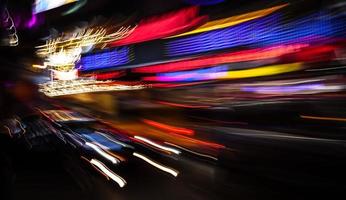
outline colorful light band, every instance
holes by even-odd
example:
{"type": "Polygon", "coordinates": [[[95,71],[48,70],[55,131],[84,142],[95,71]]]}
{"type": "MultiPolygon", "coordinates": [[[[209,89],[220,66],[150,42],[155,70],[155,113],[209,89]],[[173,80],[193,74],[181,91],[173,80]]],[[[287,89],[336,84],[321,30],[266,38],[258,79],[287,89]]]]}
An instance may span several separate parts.
{"type": "Polygon", "coordinates": [[[190,36],[185,38],[168,41],[166,45],[166,52],[168,56],[179,56],[190,55],[212,51],[244,46],[259,46],[284,44],[305,43],[315,43],[326,38],[343,37],[346,31],[346,24],[343,22],[345,17],[338,17],[333,19],[331,15],[323,14],[315,14],[298,20],[292,21],[288,23],[280,24],[281,15],[273,14],[262,18],[246,22],[232,27],[211,31],[196,35],[190,36]]]}
{"type": "MultiPolygon", "coordinates": [[[[287,64],[267,66],[250,69],[231,71],[213,71],[215,72],[206,71],[210,69],[199,70],[195,70],[201,74],[194,72],[180,72],[160,74],[158,76],[144,77],[143,80],[148,81],[172,82],[182,82],[199,81],[212,80],[233,79],[250,78],[264,76],[274,75],[291,72],[296,71],[302,69],[302,63],[293,63],[291,64],[287,64]]],[[[213,69],[215,68],[210,68],[213,69]]],[[[216,69],[219,70],[221,69],[216,69]]]]}
{"type": "Polygon", "coordinates": [[[289,4],[284,4],[282,5],[281,5],[269,8],[251,12],[239,15],[221,19],[208,22],[194,30],[177,35],[171,37],[171,38],[175,37],[179,37],[188,35],[200,33],[219,29],[225,28],[239,24],[245,22],[262,17],[263,17],[272,13],[282,8],[287,6],[289,4]]]}
{"type": "Polygon", "coordinates": [[[77,65],[80,70],[83,71],[93,70],[105,68],[113,67],[126,64],[130,62],[131,60],[130,52],[130,48],[128,47],[122,47],[113,50],[94,54],[92,55],[88,55],[81,57],[80,61],[77,65]]]}
{"type": "Polygon", "coordinates": [[[189,70],[216,65],[230,63],[250,61],[261,60],[266,59],[277,58],[286,54],[295,53],[308,46],[309,45],[303,44],[296,44],[292,45],[284,45],[265,48],[261,48],[221,54],[194,59],[187,60],[174,62],[163,64],[142,67],[133,69],[132,71],[138,73],[159,73],[179,71],[185,70],[189,70]]]}

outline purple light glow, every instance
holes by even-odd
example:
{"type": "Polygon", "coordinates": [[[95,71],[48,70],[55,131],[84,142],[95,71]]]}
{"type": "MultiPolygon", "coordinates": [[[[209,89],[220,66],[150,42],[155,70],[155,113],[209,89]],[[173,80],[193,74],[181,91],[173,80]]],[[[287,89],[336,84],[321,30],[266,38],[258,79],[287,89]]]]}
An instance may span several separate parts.
{"type": "Polygon", "coordinates": [[[242,91],[248,92],[252,92],[266,94],[285,93],[292,93],[304,91],[313,90],[320,90],[325,88],[323,84],[305,84],[303,85],[282,86],[276,86],[258,87],[246,87],[242,88],[242,91]]]}
{"type": "Polygon", "coordinates": [[[37,23],[37,18],[36,14],[33,14],[31,18],[27,23],[26,26],[27,28],[31,28],[35,26],[37,23]]]}

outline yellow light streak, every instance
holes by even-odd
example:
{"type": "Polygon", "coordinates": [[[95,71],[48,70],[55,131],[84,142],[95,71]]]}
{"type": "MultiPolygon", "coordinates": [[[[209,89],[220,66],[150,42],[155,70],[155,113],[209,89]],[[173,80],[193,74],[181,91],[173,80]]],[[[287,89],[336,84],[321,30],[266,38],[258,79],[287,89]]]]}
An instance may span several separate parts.
{"type": "Polygon", "coordinates": [[[220,79],[230,79],[249,78],[263,76],[275,75],[285,73],[296,71],[302,69],[302,63],[292,63],[290,64],[285,64],[268,66],[260,67],[252,69],[241,70],[224,72],[220,72],[220,79]]]}
{"type": "Polygon", "coordinates": [[[177,35],[170,37],[171,38],[184,36],[194,34],[215,30],[232,26],[242,23],[268,15],[290,4],[285,4],[281,5],[256,11],[248,13],[230,17],[218,20],[210,21],[196,29],[188,32],[177,35]]]}

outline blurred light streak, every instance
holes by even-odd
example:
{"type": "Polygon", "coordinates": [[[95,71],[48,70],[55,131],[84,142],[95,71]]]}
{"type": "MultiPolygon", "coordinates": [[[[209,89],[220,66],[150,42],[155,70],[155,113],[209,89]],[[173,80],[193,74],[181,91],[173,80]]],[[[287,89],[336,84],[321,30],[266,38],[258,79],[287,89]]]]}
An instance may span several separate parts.
{"type": "Polygon", "coordinates": [[[194,144],[206,147],[208,147],[216,149],[222,149],[226,148],[225,146],[217,143],[209,142],[204,141],[196,139],[181,135],[173,133],[170,134],[177,136],[176,137],[180,139],[184,139],[194,144]]]}
{"type": "Polygon", "coordinates": [[[37,15],[35,14],[33,14],[30,20],[27,22],[26,26],[29,28],[31,28],[35,26],[37,22],[37,15]]]}
{"type": "Polygon", "coordinates": [[[114,91],[135,90],[139,90],[148,87],[148,85],[140,85],[142,84],[134,85],[124,85],[124,84],[112,81],[99,81],[91,79],[78,79],[80,80],[58,81],[53,81],[48,83],[40,84],[40,87],[39,91],[43,93],[47,96],[52,97],[68,95],[87,93],[99,92],[114,91]]]}
{"type": "Polygon", "coordinates": [[[62,13],[62,16],[68,15],[73,13],[77,11],[85,5],[86,5],[87,1],[88,0],[78,0],[78,2],[70,9],[65,12],[62,13]]]}
{"type": "Polygon", "coordinates": [[[34,4],[33,11],[35,14],[49,10],[55,8],[59,7],[66,4],[72,3],[77,1],[79,0],[35,0],[34,4]]]}
{"type": "Polygon", "coordinates": [[[89,142],[86,142],[85,145],[86,145],[93,149],[100,155],[110,161],[114,164],[116,164],[121,163],[119,162],[121,161],[116,158],[110,155],[101,149],[101,148],[94,144],[89,142]]]}
{"type": "Polygon", "coordinates": [[[4,125],[4,128],[6,128],[8,135],[12,138],[13,137],[11,131],[11,130],[8,126],[4,125]]]}
{"type": "Polygon", "coordinates": [[[127,73],[124,71],[114,71],[116,72],[103,73],[99,73],[95,74],[95,78],[98,80],[102,80],[113,79],[118,78],[125,75],[127,73]]]}
{"type": "Polygon", "coordinates": [[[203,105],[193,105],[183,104],[170,102],[162,101],[155,101],[160,104],[165,105],[176,107],[189,108],[208,108],[211,106],[203,105]]]}
{"type": "Polygon", "coordinates": [[[235,71],[228,71],[226,76],[225,76],[220,79],[228,79],[247,78],[274,75],[291,72],[297,71],[302,69],[302,63],[290,63],[292,64],[287,64],[275,65],[260,67],[252,69],[239,70],[235,71]]]}
{"type": "Polygon", "coordinates": [[[170,88],[181,87],[190,86],[203,84],[208,83],[210,83],[210,81],[206,82],[200,82],[184,83],[176,83],[178,84],[172,83],[153,83],[152,86],[154,88],[170,88]]]}
{"type": "Polygon", "coordinates": [[[17,30],[14,22],[6,6],[4,10],[5,11],[5,15],[6,15],[5,19],[2,23],[6,24],[5,26],[8,33],[9,40],[8,43],[9,46],[18,46],[19,42],[18,36],[17,34],[17,30]],[[6,26],[8,22],[10,22],[9,27],[10,28],[6,27],[6,26]]]}
{"type": "Polygon", "coordinates": [[[117,143],[116,143],[111,140],[110,140],[102,135],[101,135],[96,132],[95,133],[83,134],[85,133],[81,134],[81,135],[86,138],[96,143],[105,150],[114,150],[118,151],[121,150],[122,146],[117,143]]]}
{"type": "Polygon", "coordinates": [[[316,83],[314,84],[306,84],[287,86],[276,86],[256,87],[244,87],[243,86],[242,91],[248,92],[252,92],[264,94],[268,94],[287,93],[297,93],[307,91],[321,90],[325,88],[323,84],[316,83]]]}
{"type": "Polygon", "coordinates": [[[323,71],[334,70],[345,69],[346,67],[346,66],[342,66],[340,67],[334,67],[324,68],[312,69],[308,69],[305,71],[323,71]]]}
{"type": "Polygon", "coordinates": [[[69,71],[58,71],[53,69],[51,70],[53,74],[53,79],[62,80],[74,80],[78,78],[78,70],[74,69],[73,69],[69,71]]]}
{"type": "MultiPolygon", "coordinates": [[[[195,81],[212,80],[221,78],[226,75],[226,73],[227,69],[228,71],[228,66],[218,66],[210,68],[190,71],[178,72],[166,73],[158,74],[157,78],[154,79],[154,81],[170,82],[181,81],[188,81],[186,82],[195,81]],[[217,73],[219,72],[225,72],[225,73],[217,73]]],[[[153,81],[150,77],[146,77],[142,80],[153,81]]]]}
{"type": "Polygon", "coordinates": [[[331,121],[346,122],[346,118],[340,118],[332,117],[328,117],[312,116],[300,115],[301,118],[306,119],[321,120],[331,121]]]}
{"type": "Polygon", "coordinates": [[[102,175],[108,180],[110,180],[110,178],[106,175],[108,174],[106,174],[97,167],[94,165],[90,163],[90,161],[86,158],[83,156],[81,156],[81,159],[84,160],[90,164],[91,164],[91,166],[102,175]]]}
{"type": "Polygon", "coordinates": [[[150,140],[146,138],[139,136],[134,136],[134,138],[144,142],[153,146],[160,149],[173,153],[179,155],[181,152],[179,150],[172,148],[161,145],[150,140]]]}
{"type": "Polygon", "coordinates": [[[151,40],[158,39],[176,34],[181,33],[195,27],[200,25],[205,22],[209,18],[206,16],[198,16],[199,8],[194,6],[195,7],[190,7],[164,14],[160,16],[157,16],[142,20],[139,23],[135,30],[127,37],[121,40],[116,41],[110,44],[112,46],[119,46],[148,41],[151,40]]]}
{"type": "MultiPolygon", "coordinates": [[[[46,65],[48,65],[60,69],[61,67],[64,71],[67,67],[67,69],[72,69],[77,61],[79,61],[81,54],[86,52],[90,50],[94,46],[100,44],[104,45],[109,42],[117,40],[125,37],[134,30],[130,26],[126,27],[121,27],[114,32],[108,33],[111,31],[109,29],[101,27],[95,28],[88,28],[78,29],[73,32],[67,33],[62,33],[59,37],[47,39],[45,45],[37,46],[37,55],[46,59],[47,60],[46,65]]],[[[125,52],[126,55],[126,48],[124,48],[125,52]]]]}
{"type": "Polygon", "coordinates": [[[266,59],[277,58],[286,54],[295,53],[308,46],[307,44],[296,44],[292,45],[282,45],[270,47],[253,49],[251,50],[245,50],[236,52],[226,53],[194,59],[175,62],[169,63],[143,67],[132,69],[133,72],[140,73],[153,73],[172,72],[177,71],[188,70],[221,64],[240,62],[260,60],[266,59]]]}
{"type": "Polygon", "coordinates": [[[189,136],[193,136],[195,132],[194,131],[194,130],[178,127],[176,127],[169,125],[161,123],[146,119],[142,119],[143,122],[154,127],[164,130],[172,132],[179,134],[187,135],[189,136]]]}
{"type": "MultiPolygon", "coordinates": [[[[230,71],[220,72],[215,72],[205,73],[203,70],[203,74],[195,72],[188,72],[190,71],[182,72],[175,72],[163,74],[158,74],[157,76],[145,77],[144,76],[143,80],[148,81],[172,82],[187,81],[198,81],[211,80],[234,79],[249,78],[256,77],[274,75],[291,72],[296,71],[302,69],[302,63],[294,63],[290,64],[286,64],[267,66],[250,69],[230,71]]],[[[209,69],[204,69],[207,70],[209,69]]]]}
{"type": "Polygon", "coordinates": [[[212,21],[208,22],[194,30],[177,35],[171,37],[169,38],[178,37],[200,33],[215,30],[224,28],[232,26],[255,19],[268,15],[280,9],[285,7],[290,4],[285,4],[277,6],[276,6],[269,8],[264,9],[243,14],[222,19],[212,21]]]}
{"type": "Polygon", "coordinates": [[[95,159],[91,159],[89,162],[98,168],[105,174],[114,181],[121,187],[124,187],[126,185],[126,181],[121,177],[113,172],[109,169],[102,163],[99,161],[95,159]]]}
{"type": "Polygon", "coordinates": [[[344,38],[346,27],[343,17],[334,18],[332,15],[321,12],[319,12],[300,19],[280,24],[280,15],[275,14],[243,23],[232,27],[207,32],[191,36],[185,38],[168,41],[166,45],[167,55],[170,56],[178,56],[189,55],[237,47],[252,46],[277,45],[284,44],[293,44],[298,42],[302,42],[310,44],[314,44],[318,42],[329,40],[332,38],[344,38]]]}
{"type": "Polygon", "coordinates": [[[33,64],[32,66],[33,68],[46,69],[47,67],[48,66],[44,65],[33,64]]]}
{"type": "Polygon", "coordinates": [[[96,132],[102,135],[108,139],[109,140],[126,148],[129,148],[134,149],[134,147],[130,145],[126,144],[115,139],[110,137],[109,135],[99,132],[96,132]]]}
{"type": "Polygon", "coordinates": [[[43,110],[38,109],[41,114],[42,114],[49,119],[54,122],[70,122],[74,121],[83,122],[88,122],[95,121],[95,119],[88,117],[83,116],[78,113],[72,111],[66,110],[47,110],[41,111],[43,110]]]}
{"type": "Polygon", "coordinates": [[[167,142],[163,142],[166,144],[176,147],[180,149],[196,155],[203,157],[213,159],[211,160],[216,160],[217,162],[218,158],[215,157],[210,155],[204,154],[194,151],[191,150],[175,144],[167,142]]]}
{"type": "Polygon", "coordinates": [[[160,164],[152,160],[145,156],[135,152],[133,154],[134,156],[139,158],[145,161],[153,166],[157,168],[174,176],[175,177],[177,177],[179,173],[178,171],[167,167],[160,164]]]}
{"type": "Polygon", "coordinates": [[[122,48],[117,48],[115,49],[102,52],[93,54],[91,55],[82,56],[79,63],[77,65],[78,68],[82,71],[92,70],[106,68],[113,67],[126,64],[130,62],[131,60],[130,52],[130,48],[128,47],[120,47],[122,48]]]}

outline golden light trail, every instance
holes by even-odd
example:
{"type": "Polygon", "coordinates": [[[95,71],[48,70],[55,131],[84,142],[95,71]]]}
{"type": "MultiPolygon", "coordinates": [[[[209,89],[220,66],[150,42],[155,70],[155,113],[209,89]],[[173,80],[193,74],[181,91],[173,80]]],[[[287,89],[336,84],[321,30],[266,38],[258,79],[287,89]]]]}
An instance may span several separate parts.
{"type": "Polygon", "coordinates": [[[145,161],[155,167],[176,177],[178,176],[179,172],[175,170],[162,165],[150,159],[145,156],[135,152],[133,154],[134,156],[139,158],[145,161]]]}
{"type": "Polygon", "coordinates": [[[326,117],[312,116],[300,115],[301,118],[305,119],[309,119],[320,120],[333,121],[346,122],[346,118],[342,118],[330,117],[326,117]]]}
{"type": "Polygon", "coordinates": [[[160,149],[171,152],[175,154],[178,154],[178,156],[181,152],[179,150],[172,148],[161,145],[154,142],[146,138],[139,136],[134,136],[134,138],[135,138],[151,145],[160,149]]]}
{"type": "Polygon", "coordinates": [[[99,161],[95,159],[91,159],[89,162],[95,166],[99,169],[106,175],[114,181],[121,187],[124,187],[127,183],[123,178],[116,174],[105,166],[104,164],[99,161]]]}
{"type": "Polygon", "coordinates": [[[177,35],[170,37],[171,38],[184,36],[194,34],[220,29],[236,25],[245,22],[262,17],[263,17],[272,13],[290,4],[284,4],[282,5],[281,5],[269,8],[251,12],[239,15],[226,18],[218,20],[210,21],[196,29],[188,32],[177,35]]]}

